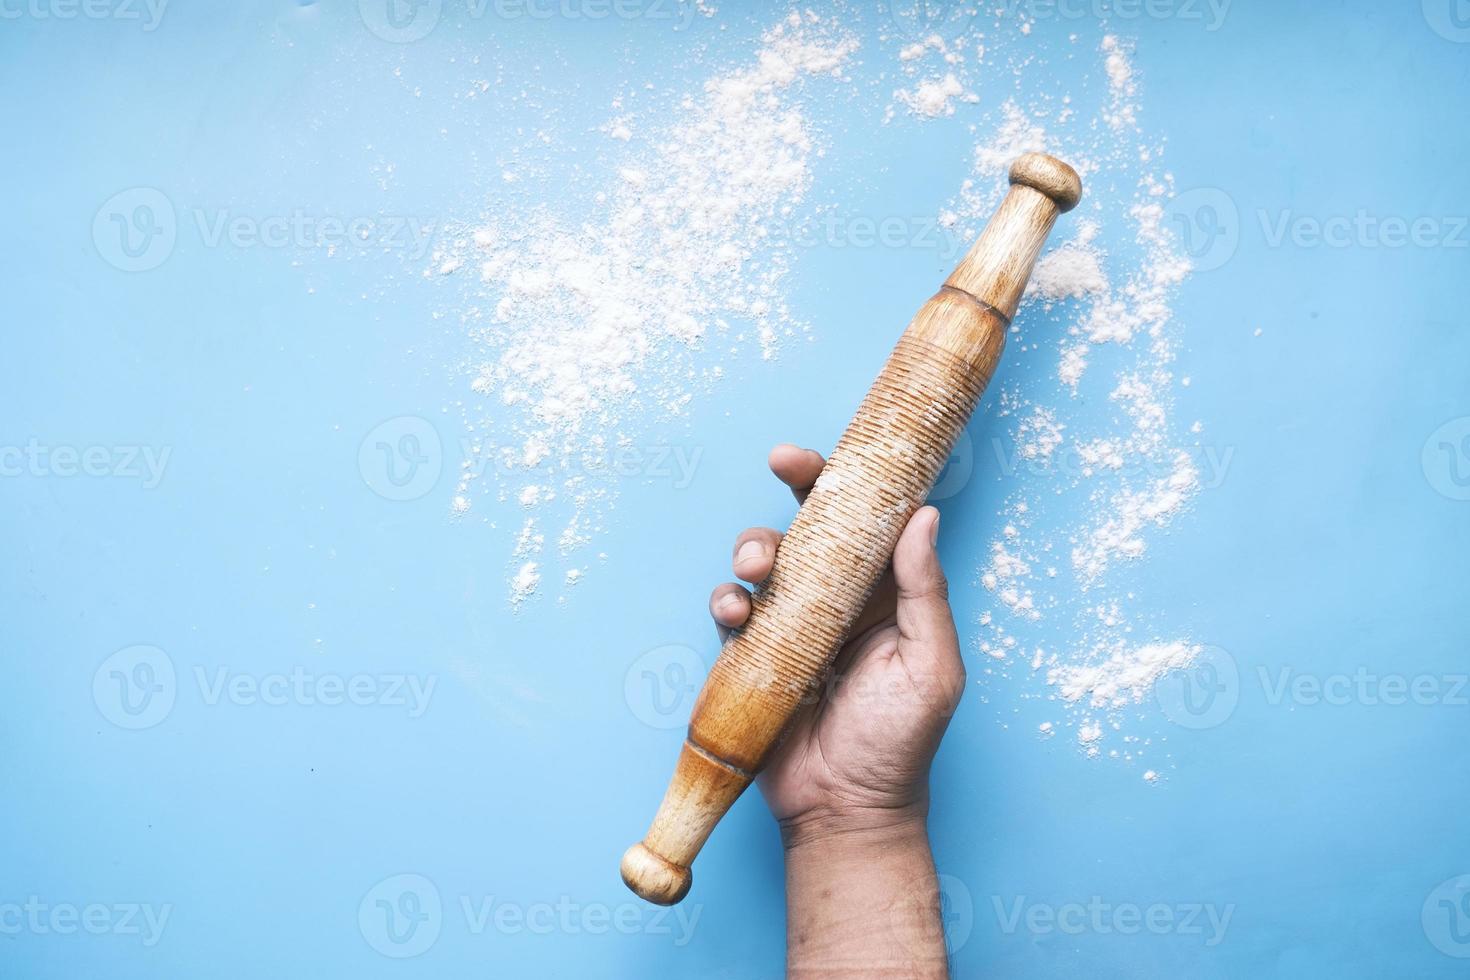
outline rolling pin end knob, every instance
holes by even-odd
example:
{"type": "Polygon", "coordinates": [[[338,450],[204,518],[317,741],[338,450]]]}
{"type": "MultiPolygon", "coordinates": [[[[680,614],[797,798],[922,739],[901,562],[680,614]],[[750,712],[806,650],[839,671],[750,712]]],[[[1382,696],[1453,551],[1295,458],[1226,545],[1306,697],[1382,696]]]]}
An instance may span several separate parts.
{"type": "Polygon", "coordinates": [[[1079,202],[1082,192],[1080,177],[1072,167],[1055,157],[1041,153],[1026,153],[1014,161],[1009,172],[1010,183],[1024,185],[1039,191],[1054,201],[1060,212],[1068,212],[1079,202]]]}
{"type": "Polygon", "coordinates": [[[676,904],[686,896],[692,884],[692,873],[689,868],[677,865],[665,859],[640,842],[626,850],[621,863],[621,873],[624,883],[640,897],[652,903],[666,906],[676,904]]]}

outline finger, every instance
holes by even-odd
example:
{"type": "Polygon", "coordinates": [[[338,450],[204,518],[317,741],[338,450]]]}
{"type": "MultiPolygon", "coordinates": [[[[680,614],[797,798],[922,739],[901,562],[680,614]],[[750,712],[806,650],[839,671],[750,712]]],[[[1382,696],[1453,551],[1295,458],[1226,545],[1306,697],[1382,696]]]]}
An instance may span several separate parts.
{"type": "Polygon", "coordinates": [[[733,553],[732,568],[735,575],[746,582],[757,583],[763,580],[769,575],[781,537],[781,533],[769,528],[750,528],[740,533],[736,540],[733,553]]]}
{"type": "Polygon", "coordinates": [[[731,630],[744,624],[749,617],[751,609],[749,592],[737,583],[726,583],[716,587],[712,592],[709,601],[710,612],[722,643],[731,630]]]}
{"type": "Polygon", "coordinates": [[[775,446],[769,455],[768,463],[773,473],[790,488],[799,503],[803,502],[825,465],[825,459],[816,450],[804,449],[788,443],[775,446]]]}
{"type": "Polygon", "coordinates": [[[954,684],[956,698],[962,688],[965,672],[948,597],[948,585],[935,547],[939,523],[939,512],[931,506],[924,506],[911,518],[895,549],[893,568],[897,594],[896,619],[900,635],[898,652],[913,674],[946,679],[954,684]]]}

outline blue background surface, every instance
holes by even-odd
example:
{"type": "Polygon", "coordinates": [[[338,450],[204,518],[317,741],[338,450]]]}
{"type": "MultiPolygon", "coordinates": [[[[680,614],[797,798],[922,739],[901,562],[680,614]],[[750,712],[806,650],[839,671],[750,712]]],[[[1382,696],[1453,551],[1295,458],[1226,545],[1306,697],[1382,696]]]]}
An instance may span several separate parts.
{"type": "MultiPolygon", "coordinates": [[[[0,444],[168,449],[162,481],[25,472],[0,478],[0,610],[7,696],[0,723],[0,977],[778,976],[784,940],[778,836],[755,793],[740,802],[705,850],[682,919],[635,903],[615,875],[619,854],[642,833],[669,775],[681,732],[643,723],[624,687],[645,652],[677,644],[714,656],[704,598],[727,573],[729,540],[748,523],[786,523],[793,509],[762,469],[774,441],[830,447],[900,328],[951,263],[929,251],[811,249],[796,266],[791,301],[818,336],[768,366],[752,361],[663,436],[704,452],[694,481],[626,480],[601,564],[564,606],[544,597],[514,614],[506,601],[503,540],[484,523],[448,519],[453,451],[433,491],[414,501],[386,501],[363,481],[358,445],[385,418],[421,416],[453,447],[461,335],[427,314],[444,299],[397,256],[363,249],[330,261],[281,248],[208,246],[186,226],[161,266],[129,275],[104,261],[91,229],[103,202],[126,188],[159,188],[173,204],[272,214],[473,216],[526,127],[594,131],[623,82],[742,59],[785,8],[733,9],[692,21],[446,18],[421,42],[392,45],[365,29],[356,4],[177,3],[152,32],[126,21],[8,15],[0,24],[0,168],[6,187],[0,444]],[[433,680],[429,709],[207,696],[220,670],[252,679],[295,671],[433,680]],[[136,679],[133,645],[162,650],[176,672],[168,714],[139,731],[120,726],[109,663],[136,679]],[[517,77],[575,92],[564,100],[450,99],[477,50],[517,77]],[[416,958],[392,958],[377,902],[431,897],[416,958]],[[102,936],[21,918],[33,903],[108,907],[102,936]],[[129,903],[170,911],[155,945],[116,918],[129,903]]],[[[1153,716],[1172,759],[1161,785],[1034,735],[1047,706],[1018,699],[1024,681],[994,680],[960,709],[935,766],[932,829],[958,976],[1450,977],[1470,972],[1470,919],[1450,880],[1470,873],[1470,706],[1447,692],[1467,670],[1470,449],[1470,247],[1453,218],[1470,214],[1470,12],[1447,4],[1238,2],[1216,32],[1183,18],[1115,18],[1110,28],[1136,39],[1148,126],[1169,136],[1168,162],[1181,188],[1217,188],[1238,208],[1229,262],[1192,276],[1177,299],[1190,413],[1235,454],[1229,471],[1153,549],[1136,582],[1170,626],[1229,651],[1240,670],[1239,701],[1227,724],[1191,733],[1153,716]],[[996,905],[1089,903],[1231,909],[1223,942],[1189,931],[1005,929],[996,905]],[[1438,247],[1272,245],[1256,214],[1353,215],[1437,219],[1438,247]],[[1273,704],[1257,677],[1283,668],[1320,677],[1357,672],[1436,680],[1437,704],[1273,704]],[[1020,708],[1007,727],[994,718],[1014,695],[1020,708]]],[[[931,214],[964,176],[963,150],[914,125],[872,129],[872,106],[836,104],[826,175],[867,171],[855,212],[931,214]]],[[[946,503],[942,546],[963,631],[987,603],[971,577],[1007,488],[983,473],[946,503]]],[[[1038,22],[1036,42],[1103,29],[1090,19],[1038,22]]],[[[875,64],[882,11],[848,12],[875,64]]],[[[996,424],[989,408],[970,427],[977,442],[996,424]]],[[[530,196],[586,193],[573,179],[530,196]]]]}

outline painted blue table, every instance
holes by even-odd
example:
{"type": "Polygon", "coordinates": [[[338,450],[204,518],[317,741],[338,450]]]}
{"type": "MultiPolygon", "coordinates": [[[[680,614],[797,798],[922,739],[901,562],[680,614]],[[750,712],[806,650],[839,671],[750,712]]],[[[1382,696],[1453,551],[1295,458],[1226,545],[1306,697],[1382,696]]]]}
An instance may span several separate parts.
{"type": "MultiPolygon", "coordinates": [[[[689,902],[667,913],[636,903],[616,878],[617,857],[643,830],[668,776],[697,673],[716,651],[703,605],[740,527],[790,519],[761,462],[776,440],[829,447],[901,326],[953,262],[931,249],[811,247],[793,265],[789,301],[813,332],[769,364],[746,356],[678,422],[651,422],[650,442],[699,453],[693,469],[634,467],[592,549],[607,554],[560,604],[558,581],[515,609],[507,600],[505,539],[518,503],[478,497],[472,520],[452,518],[465,340],[460,324],[431,317],[445,302],[414,228],[480,216],[513,147],[542,128],[595,135],[617,94],[647,77],[668,88],[741,57],[785,11],[630,5],[623,16],[586,16],[588,5],[443,7],[421,37],[415,6],[17,1],[0,4],[0,164],[7,182],[0,511],[9,552],[0,572],[7,706],[0,716],[0,975],[22,977],[778,976],[783,958],[781,868],[777,833],[755,795],[740,801],[702,856],[689,902]],[[288,220],[298,210],[370,218],[383,248],[303,248],[288,220]],[[497,87],[474,102],[458,96],[476,52],[498,67],[497,87]],[[240,234],[210,235],[220,214],[248,217],[240,234]],[[379,442],[401,466],[374,470],[379,442]]],[[[1189,404],[1231,466],[1151,548],[1135,582],[1158,618],[1232,658],[1229,716],[1197,731],[1147,712],[1136,734],[1168,740],[1163,780],[1036,735],[1055,709],[1025,676],[978,678],[938,757],[932,823],[956,976],[1451,977],[1470,971],[1466,555],[1470,550],[1470,184],[1470,13],[1460,1],[1119,6],[1105,25],[1088,4],[1029,5],[1037,46],[1126,34],[1177,184],[1213,206],[1184,216],[1199,268],[1177,295],[1189,404]]],[[[824,181],[850,167],[855,213],[932,215],[964,178],[969,143],[857,99],[831,109],[824,181]]],[[[963,633],[990,601],[974,577],[1007,489],[980,453],[977,476],[946,501],[942,548],[963,633]]],[[[840,14],[864,43],[853,76],[893,73],[896,13],[857,6],[840,14]]],[[[521,189],[525,200],[589,193],[600,167],[594,137],[566,140],[566,180],[521,189]]],[[[970,427],[978,445],[996,423],[993,404],[970,427]]],[[[1057,57],[1058,80],[1084,69],[1057,57]]]]}

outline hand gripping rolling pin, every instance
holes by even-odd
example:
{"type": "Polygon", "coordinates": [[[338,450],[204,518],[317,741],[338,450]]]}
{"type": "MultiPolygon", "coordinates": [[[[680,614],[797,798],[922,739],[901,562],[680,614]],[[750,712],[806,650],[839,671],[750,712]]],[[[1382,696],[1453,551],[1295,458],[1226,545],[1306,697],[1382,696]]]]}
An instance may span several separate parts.
{"type": "Polygon", "coordinates": [[[645,900],[664,905],[680,902],[690,888],[692,862],[717,823],[763,767],[800,706],[821,683],[891,556],[903,527],[925,499],[993,373],[1032,267],[1058,215],[1074,207],[1082,193],[1079,177],[1070,166],[1045,154],[1026,154],[1011,165],[1009,192],[967,256],[910,323],[847,429],[778,548],[771,575],[754,593],[750,620],[728,638],[699,695],[672,780],[645,839],[625,852],[620,869],[625,883],[645,900]]]}

